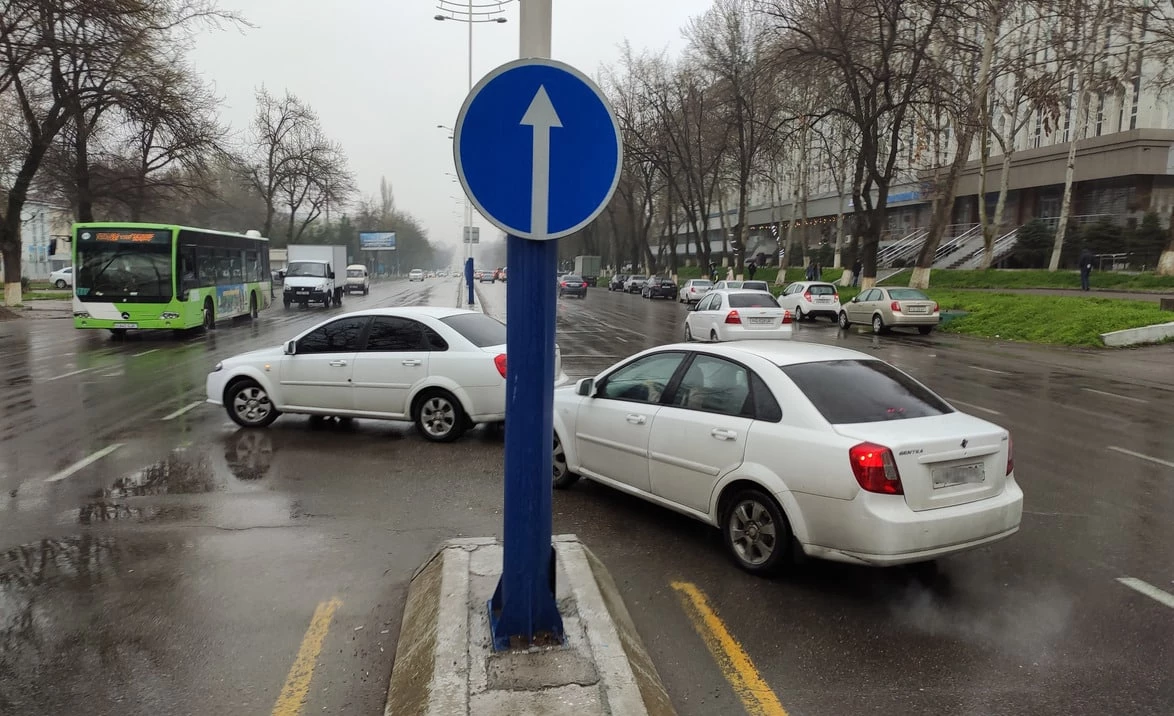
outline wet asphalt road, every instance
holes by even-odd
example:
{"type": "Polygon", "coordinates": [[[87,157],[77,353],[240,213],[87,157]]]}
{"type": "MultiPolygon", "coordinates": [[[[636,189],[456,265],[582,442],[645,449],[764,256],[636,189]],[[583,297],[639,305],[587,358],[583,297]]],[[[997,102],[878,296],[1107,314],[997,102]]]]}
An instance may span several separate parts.
{"type": "MultiPolygon", "coordinates": [[[[321,310],[283,312],[279,307],[260,319],[181,338],[147,336],[118,343],[60,320],[0,322],[0,714],[270,714],[317,606],[339,600],[302,713],[380,714],[408,579],[441,539],[500,533],[501,433],[480,428],[453,445],[426,444],[408,426],[370,421],[317,425],[286,416],[265,431],[241,431],[211,405],[182,410],[203,398],[203,377],[218,358],[283,341],[326,316],[321,310]],[[116,445],[106,456],[74,471],[78,460],[116,445]]],[[[1027,495],[1022,532],[1002,544],[942,561],[935,575],[912,569],[875,570],[812,562],[772,582],[748,577],[727,562],[716,534],[699,524],[584,481],[555,497],[555,531],[579,533],[611,569],[680,714],[741,714],[741,704],[690,624],[671,583],[697,584],[791,714],[980,714],[1058,713],[1170,714],[1174,703],[1174,610],[1115,581],[1130,576],[1174,592],[1174,468],[1136,455],[1174,464],[1174,347],[1108,352],[1052,351],[938,336],[846,334],[826,323],[802,325],[795,337],[878,352],[965,408],[1014,431],[1018,477],[1027,495]]],[[[559,341],[568,374],[590,376],[621,357],[679,337],[684,307],[596,289],[586,301],[560,300],[559,341]]],[[[382,284],[331,313],[375,305],[453,304],[454,282],[382,284]]],[[[480,286],[489,313],[505,311],[504,286],[480,286]]]]}

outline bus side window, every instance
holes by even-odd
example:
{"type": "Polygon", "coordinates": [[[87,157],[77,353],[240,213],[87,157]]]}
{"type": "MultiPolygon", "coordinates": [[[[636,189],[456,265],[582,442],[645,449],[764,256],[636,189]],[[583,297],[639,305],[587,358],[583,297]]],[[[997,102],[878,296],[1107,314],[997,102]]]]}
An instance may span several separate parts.
{"type": "Polygon", "coordinates": [[[217,284],[226,284],[231,281],[232,261],[227,251],[223,250],[216,250],[216,257],[218,269],[217,274],[217,284]]]}
{"type": "Polygon", "coordinates": [[[216,286],[217,280],[217,265],[211,249],[201,248],[198,252],[198,277],[200,285],[204,287],[216,286]]]}
{"type": "Polygon", "coordinates": [[[181,279],[180,290],[186,294],[186,292],[199,286],[200,284],[198,279],[197,268],[196,251],[194,247],[181,247],[179,253],[180,273],[181,279]]]}
{"type": "Polygon", "coordinates": [[[250,282],[261,281],[261,276],[260,265],[257,251],[247,251],[245,255],[246,257],[246,280],[250,282]]]}

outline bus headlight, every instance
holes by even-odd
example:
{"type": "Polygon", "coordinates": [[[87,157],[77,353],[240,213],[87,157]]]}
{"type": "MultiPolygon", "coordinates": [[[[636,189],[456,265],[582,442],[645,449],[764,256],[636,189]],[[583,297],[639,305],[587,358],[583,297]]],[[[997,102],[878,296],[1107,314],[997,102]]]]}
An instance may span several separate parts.
{"type": "Polygon", "coordinates": [[[180,318],[180,314],[173,312],[165,312],[161,314],[161,320],[169,320],[176,319],[180,318]]]}

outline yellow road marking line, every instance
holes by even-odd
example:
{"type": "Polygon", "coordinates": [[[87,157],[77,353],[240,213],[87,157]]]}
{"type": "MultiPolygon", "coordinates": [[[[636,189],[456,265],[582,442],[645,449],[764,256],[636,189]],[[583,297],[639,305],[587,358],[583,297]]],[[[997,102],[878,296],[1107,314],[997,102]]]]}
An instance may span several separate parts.
{"type": "Polygon", "coordinates": [[[672,582],[672,588],[678,592],[687,614],[695,629],[702,638],[726,679],[731,685],[750,716],[787,716],[787,712],[774,693],[762,678],[752,661],[741,645],[729,632],[724,623],[709,604],[706,596],[692,582],[672,582]]]}
{"type": "Polygon", "coordinates": [[[311,681],[316,663],[335,611],[342,603],[339,599],[333,598],[328,601],[322,602],[317,607],[302,641],[300,648],[272,712],[272,716],[298,716],[301,712],[311,681]]]}

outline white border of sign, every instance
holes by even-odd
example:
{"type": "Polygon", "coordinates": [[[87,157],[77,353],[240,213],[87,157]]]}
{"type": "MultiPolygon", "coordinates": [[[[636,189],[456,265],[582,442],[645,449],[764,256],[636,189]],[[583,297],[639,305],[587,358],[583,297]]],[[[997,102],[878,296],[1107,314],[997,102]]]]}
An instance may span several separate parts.
{"type": "MultiPolygon", "coordinates": [[[[565,63],[545,58],[524,58],[507,63],[496,68],[483,77],[468,94],[459,112],[455,125],[453,146],[454,160],[457,175],[464,191],[477,210],[490,222],[508,234],[531,240],[547,240],[558,239],[579,231],[598,217],[614,194],[623,169],[623,145],[621,131],[615,113],[605,95],[593,81],[579,70],[565,63]],[[471,192],[466,179],[460,155],[461,135],[467,112],[472,102],[486,85],[501,74],[516,68],[530,65],[543,65],[566,71],[584,83],[597,97],[606,109],[615,133],[617,151],[616,172],[603,199],[587,218],[569,229],[541,235],[525,232],[501,222],[483,207],[476,196],[471,192]]],[[[519,123],[526,108],[521,107],[518,116],[519,123]]]]}

